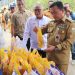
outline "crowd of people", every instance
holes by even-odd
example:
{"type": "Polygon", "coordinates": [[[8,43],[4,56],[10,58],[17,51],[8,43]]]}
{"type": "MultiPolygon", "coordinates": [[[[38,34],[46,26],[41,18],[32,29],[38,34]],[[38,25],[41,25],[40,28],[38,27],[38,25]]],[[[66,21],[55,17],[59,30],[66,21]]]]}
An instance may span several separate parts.
{"type": "Polygon", "coordinates": [[[57,67],[66,75],[67,74],[68,64],[69,64],[70,52],[72,49],[72,57],[74,61],[75,59],[75,52],[74,35],[73,30],[75,17],[75,13],[73,12],[72,11],[69,3],[65,3],[64,5],[61,1],[55,1],[49,0],[48,5],[48,10],[44,10],[43,6],[41,6],[43,5],[38,3],[34,6],[33,13],[30,11],[25,9],[25,7],[24,0],[17,0],[17,5],[13,4],[15,3],[11,4],[10,5],[9,12],[6,11],[6,7],[2,12],[2,24],[5,31],[6,31],[7,27],[7,26],[10,20],[11,29],[10,30],[12,37],[14,36],[16,39],[17,35],[22,42],[22,47],[28,50],[34,51],[32,50],[37,49],[39,53],[43,58],[46,57],[51,61],[51,60],[55,62],[57,67]],[[39,48],[38,45],[37,37],[38,27],[41,29],[43,37],[44,44],[42,48],[39,48]],[[17,10],[16,8],[17,6],[17,10]]]}

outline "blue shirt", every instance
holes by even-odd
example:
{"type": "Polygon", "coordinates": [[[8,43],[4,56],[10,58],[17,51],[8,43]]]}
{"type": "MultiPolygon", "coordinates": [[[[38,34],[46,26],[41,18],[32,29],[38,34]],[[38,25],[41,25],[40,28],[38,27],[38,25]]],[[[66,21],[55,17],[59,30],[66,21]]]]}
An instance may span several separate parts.
{"type": "Polygon", "coordinates": [[[72,20],[75,20],[75,13],[71,12],[70,15],[72,20]]]}

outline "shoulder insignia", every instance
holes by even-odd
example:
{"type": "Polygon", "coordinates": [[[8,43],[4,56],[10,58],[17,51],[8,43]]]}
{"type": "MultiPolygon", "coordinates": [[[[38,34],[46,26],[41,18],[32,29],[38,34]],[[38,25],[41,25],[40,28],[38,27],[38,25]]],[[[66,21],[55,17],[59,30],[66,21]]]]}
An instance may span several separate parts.
{"type": "Polygon", "coordinates": [[[72,20],[68,18],[67,17],[65,21],[69,21],[68,22],[72,23],[72,20]]]}

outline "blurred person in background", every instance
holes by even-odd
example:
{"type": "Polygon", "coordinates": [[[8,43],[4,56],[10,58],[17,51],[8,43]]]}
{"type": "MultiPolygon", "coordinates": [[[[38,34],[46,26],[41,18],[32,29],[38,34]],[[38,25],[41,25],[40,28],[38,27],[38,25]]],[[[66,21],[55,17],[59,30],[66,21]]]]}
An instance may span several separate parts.
{"type": "Polygon", "coordinates": [[[75,20],[75,13],[72,11],[69,3],[65,3],[64,5],[65,13],[67,17],[73,20],[75,20]]]}
{"type": "Polygon", "coordinates": [[[9,14],[8,16],[8,11],[6,7],[4,7],[2,11],[2,24],[5,31],[6,29],[6,27],[8,22],[9,14]]]}
{"type": "Polygon", "coordinates": [[[7,24],[7,29],[10,30],[11,33],[11,28],[12,30],[11,25],[11,21],[12,17],[15,12],[16,6],[16,4],[12,3],[11,3],[8,10],[9,10],[8,17],[8,24],[7,22],[8,26],[7,24]]]}
{"type": "Polygon", "coordinates": [[[13,3],[11,5],[10,3],[9,11],[10,11],[9,16],[10,20],[15,12],[16,5],[13,3]]]}
{"type": "MultiPolygon", "coordinates": [[[[68,18],[74,21],[73,22],[75,22],[75,13],[74,12],[72,12],[71,8],[69,3],[66,3],[64,4],[64,10],[65,10],[65,13],[68,18]]],[[[72,64],[75,64],[75,41],[73,42],[73,45],[72,45],[72,51],[71,52],[72,52],[72,64]]],[[[73,35],[75,36],[75,25],[74,24],[72,29],[73,30],[73,35]]],[[[74,40],[75,40],[75,39],[74,40]]]]}
{"type": "Polygon", "coordinates": [[[49,0],[48,3],[48,10],[47,8],[44,12],[44,15],[50,18],[51,19],[53,19],[52,15],[49,9],[49,7],[54,1],[53,0],[49,0]]]}

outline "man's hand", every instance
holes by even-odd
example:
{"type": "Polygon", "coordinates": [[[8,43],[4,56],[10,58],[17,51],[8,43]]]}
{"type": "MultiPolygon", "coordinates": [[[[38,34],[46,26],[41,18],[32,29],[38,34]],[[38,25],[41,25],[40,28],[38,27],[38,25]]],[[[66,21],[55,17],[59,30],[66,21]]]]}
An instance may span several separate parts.
{"type": "Polygon", "coordinates": [[[45,52],[51,52],[55,50],[55,46],[51,45],[50,44],[46,50],[45,48],[45,52]]]}
{"type": "Polygon", "coordinates": [[[38,28],[35,26],[33,30],[36,34],[38,32],[38,28]]]}

